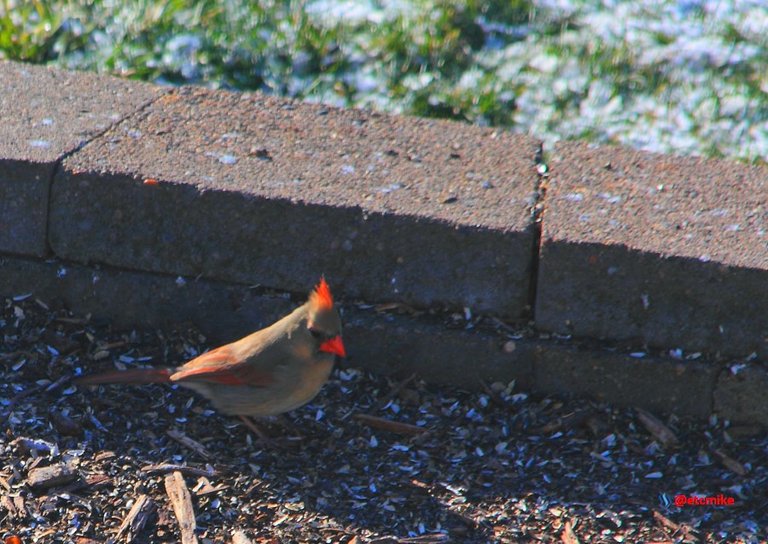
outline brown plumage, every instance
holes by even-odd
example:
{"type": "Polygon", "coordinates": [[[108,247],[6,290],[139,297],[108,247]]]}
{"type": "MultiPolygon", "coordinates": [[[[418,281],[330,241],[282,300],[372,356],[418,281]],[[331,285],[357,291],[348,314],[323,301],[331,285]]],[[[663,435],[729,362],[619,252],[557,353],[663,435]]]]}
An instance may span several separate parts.
{"type": "Polygon", "coordinates": [[[78,385],[175,383],[198,392],[210,400],[216,409],[226,414],[240,416],[269,416],[283,413],[301,406],[314,398],[328,378],[337,356],[346,357],[341,335],[341,321],[327,283],[322,278],[306,303],[272,325],[234,342],[209,351],[176,368],[138,369],[114,371],[79,378],[75,381],[78,385]]]}

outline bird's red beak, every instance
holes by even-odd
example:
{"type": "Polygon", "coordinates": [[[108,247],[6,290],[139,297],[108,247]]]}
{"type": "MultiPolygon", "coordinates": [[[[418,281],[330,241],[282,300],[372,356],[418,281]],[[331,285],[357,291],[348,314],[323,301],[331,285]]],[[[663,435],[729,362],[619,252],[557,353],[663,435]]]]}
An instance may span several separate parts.
{"type": "Polygon", "coordinates": [[[319,348],[320,351],[333,354],[345,358],[346,354],[345,348],[342,341],[341,336],[336,336],[322,343],[319,348]]]}

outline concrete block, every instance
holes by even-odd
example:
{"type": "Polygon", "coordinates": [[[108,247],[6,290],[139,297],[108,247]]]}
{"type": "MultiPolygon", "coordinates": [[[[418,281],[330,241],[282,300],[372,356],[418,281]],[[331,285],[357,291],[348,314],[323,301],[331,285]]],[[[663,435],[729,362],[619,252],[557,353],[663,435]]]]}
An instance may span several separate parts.
{"type": "Polygon", "coordinates": [[[539,143],[527,137],[449,122],[389,116],[295,102],[267,96],[183,88],[165,96],[66,160],[53,185],[50,241],[56,254],[71,260],[302,291],[323,272],[345,297],[376,301],[401,301],[422,306],[443,305],[518,317],[526,314],[533,239],[531,212],[537,180],[534,159],[539,143]]]}
{"type": "Polygon", "coordinates": [[[732,162],[658,155],[611,147],[594,148],[584,144],[564,143],[556,147],[552,163],[552,177],[545,200],[536,307],[536,324],[543,329],[564,334],[633,342],[637,344],[740,356],[755,352],[768,355],[768,272],[768,169],[732,162]]]}
{"type": "Polygon", "coordinates": [[[167,90],[151,85],[92,74],[62,71],[52,68],[0,61],[0,177],[0,251],[43,257],[47,253],[46,232],[50,183],[57,163],[63,157],[167,90]]]}

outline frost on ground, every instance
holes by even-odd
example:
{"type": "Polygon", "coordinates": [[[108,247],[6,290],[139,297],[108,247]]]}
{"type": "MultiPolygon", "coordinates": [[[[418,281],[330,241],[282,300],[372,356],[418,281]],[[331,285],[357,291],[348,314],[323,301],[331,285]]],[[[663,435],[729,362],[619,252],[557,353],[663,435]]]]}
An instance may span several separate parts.
{"type": "MultiPolygon", "coordinates": [[[[501,119],[513,129],[552,142],[563,139],[581,139],[601,143],[615,143],[649,151],[768,160],[768,73],[763,69],[768,58],[768,13],[763,2],[755,0],[714,0],[659,2],[654,0],[603,2],[576,0],[533,0],[528,22],[516,25],[495,20],[493,9],[477,21],[486,33],[483,47],[474,51],[466,69],[456,79],[447,79],[444,70],[426,68],[402,81],[411,96],[393,96],[383,76],[387,69],[368,48],[365,36],[341,46],[349,59],[358,59],[357,78],[379,80],[379,85],[357,84],[354,76],[347,79],[360,103],[401,112],[415,96],[427,95],[427,101],[435,107],[453,108],[478,124],[496,124],[501,119]],[[509,118],[498,110],[510,109],[509,118]]],[[[368,0],[349,0],[346,4],[355,6],[356,19],[383,22],[401,17],[415,27],[426,7],[407,2],[383,2],[374,7],[368,0]]],[[[348,20],[332,10],[311,10],[329,29],[348,20]]],[[[327,93],[327,99],[333,101],[333,93],[327,93]]],[[[310,5],[326,5],[319,0],[310,5]]]]}
{"type": "Polygon", "coordinates": [[[426,117],[443,117],[530,134],[551,143],[562,138],[621,144],[650,151],[728,157],[765,162],[768,157],[768,16],[764,0],[607,0],[425,1],[403,0],[315,0],[299,3],[246,1],[116,3],[112,2],[26,2],[7,0],[6,29],[0,28],[0,58],[57,63],[60,67],[108,72],[162,83],[193,84],[266,92],[349,107],[353,106],[426,117]]]}

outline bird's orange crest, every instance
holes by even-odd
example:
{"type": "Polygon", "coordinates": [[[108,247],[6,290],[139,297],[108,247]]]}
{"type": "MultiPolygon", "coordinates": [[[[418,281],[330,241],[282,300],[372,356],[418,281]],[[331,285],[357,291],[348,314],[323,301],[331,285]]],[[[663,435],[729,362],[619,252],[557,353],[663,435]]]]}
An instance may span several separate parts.
{"type": "Polygon", "coordinates": [[[310,303],[314,306],[321,309],[332,309],[334,305],[333,298],[329,287],[324,277],[321,277],[320,281],[310,296],[310,303]]]}

